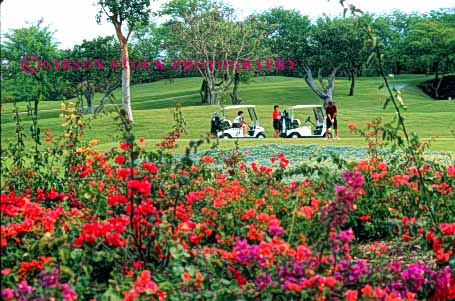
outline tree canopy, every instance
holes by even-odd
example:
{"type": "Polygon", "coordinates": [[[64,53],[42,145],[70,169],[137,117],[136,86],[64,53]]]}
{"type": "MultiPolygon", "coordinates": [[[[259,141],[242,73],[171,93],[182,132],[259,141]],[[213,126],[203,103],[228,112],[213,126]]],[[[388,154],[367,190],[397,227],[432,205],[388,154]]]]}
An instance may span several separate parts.
{"type": "MultiPolygon", "coordinates": [[[[54,100],[73,97],[82,93],[89,97],[95,91],[101,91],[107,87],[105,83],[122,83],[122,102],[131,119],[130,83],[142,83],[168,78],[187,76],[202,76],[200,91],[202,104],[216,104],[230,98],[233,103],[240,103],[239,85],[257,75],[280,75],[306,78],[311,89],[324,101],[332,97],[335,77],[347,77],[351,82],[350,89],[344,92],[352,96],[355,92],[355,79],[361,75],[366,76],[377,75],[377,70],[366,64],[370,51],[366,34],[359,24],[369,24],[379,38],[378,42],[382,50],[385,72],[399,75],[403,73],[423,73],[433,75],[433,88],[437,91],[443,76],[455,71],[455,9],[443,9],[425,14],[405,13],[397,11],[388,14],[341,17],[321,17],[313,20],[296,10],[274,8],[241,18],[232,7],[222,2],[205,0],[167,0],[156,14],[162,18],[162,22],[151,21],[150,0],[98,0],[99,11],[95,18],[100,22],[105,19],[114,25],[116,40],[111,37],[100,37],[74,46],[70,49],[62,50],[54,39],[52,29],[43,25],[42,20],[23,28],[11,30],[2,39],[2,92],[5,100],[26,101],[35,97],[39,91],[45,99],[54,100]],[[130,61],[159,59],[167,66],[162,70],[131,68],[130,64],[113,72],[97,70],[75,72],[70,74],[53,70],[42,70],[33,76],[22,73],[20,61],[26,54],[34,54],[41,58],[71,58],[81,60],[88,57],[108,60],[130,61]],[[295,68],[288,65],[282,70],[270,70],[254,68],[248,71],[231,67],[246,59],[253,61],[282,59],[296,61],[295,68]],[[202,68],[202,62],[227,61],[231,69],[215,63],[213,68],[202,68]]],[[[89,104],[86,111],[91,112],[92,108],[89,104]]]]}

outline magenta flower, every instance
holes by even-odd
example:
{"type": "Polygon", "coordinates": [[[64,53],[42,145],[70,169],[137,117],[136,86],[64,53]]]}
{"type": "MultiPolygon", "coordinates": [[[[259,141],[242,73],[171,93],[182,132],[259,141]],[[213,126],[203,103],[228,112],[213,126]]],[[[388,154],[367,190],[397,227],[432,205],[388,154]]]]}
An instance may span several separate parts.
{"type": "Polygon", "coordinates": [[[2,290],[2,299],[5,300],[12,300],[14,297],[14,290],[13,290],[9,288],[6,288],[2,290]]]}
{"type": "Polygon", "coordinates": [[[272,283],[272,277],[268,274],[259,274],[261,275],[257,275],[255,279],[255,283],[257,287],[259,290],[263,290],[272,283]]]}
{"type": "Polygon", "coordinates": [[[280,226],[271,226],[268,228],[268,232],[273,236],[280,236],[284,235],[284,229],[280,226]]]}

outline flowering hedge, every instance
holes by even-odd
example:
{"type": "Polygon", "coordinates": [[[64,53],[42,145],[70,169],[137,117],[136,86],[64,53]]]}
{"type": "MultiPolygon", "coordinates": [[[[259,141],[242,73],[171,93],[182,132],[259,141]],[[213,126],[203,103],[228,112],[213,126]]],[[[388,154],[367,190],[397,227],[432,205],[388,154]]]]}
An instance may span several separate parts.
{"type": "Polygon", "coordinates": [[[455,191],[455,165],[443,165],[429,161],[419,165],[409,157],[392,154],[387,159],[372,148],[367,159],[349,162],[333,155],[333,165],[315,164],[306,161],[294,166],[284,154],[277,155],[266,165],[245,162],[245,152],[236,150],[215,156],[203,155],[195,159],[188,154],[203,141],[192,142],[184,156],[178,159],[169,151],[183,132],[180,124],[156,146],[147,146],[143,138],[136,139],[126,121],[118,123],[123,129],[122,141],[117,148],[105,153],[96,151],[96,140],[83,144],[84,119],[70,106],[63,114],[65,132],[61,138],[47,134],[47,152],[37,152],[27,159],[27,152],[18,144],[9,147],[14,160],[4,171],[1,198],[2,299],[7,300],[349,300],[450,300],[455,297],[455,191]],[[389,244],[384,242],[370,243],[367,251],[357,248],[362,241],[392,238],[417,245],[432,252],[430,260],[393,259],[389,244]]]}

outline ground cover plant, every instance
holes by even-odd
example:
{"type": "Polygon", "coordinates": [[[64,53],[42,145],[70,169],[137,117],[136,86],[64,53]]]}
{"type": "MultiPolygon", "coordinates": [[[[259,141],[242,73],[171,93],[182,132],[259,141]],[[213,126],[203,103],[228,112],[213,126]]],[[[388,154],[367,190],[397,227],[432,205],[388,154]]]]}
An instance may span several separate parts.
{"type": "Polygon", "coordinates": [[[455,298],[454,211],[455,165],[424,159],[425,146],[415,137],[411,139],[415,157],[406,152],[384,152],[379,150],[401,144],[389,125],[377,121],[362,130],[352,123],[349,129],[367,138],[368,154],[365,159],[347,161],[334,154],[319,154],[316,162],[331,159],[334,164],[328,165],[305,161],[293,166],[283,153],[272,157],[268,165],[245,161],[245,150],[220,151],[216,156],[201,155],[196,159],[189,155],[207,141],[203,139],[191,141],[183,157],[177,158],[171,151],[184,131],[184,121],[180,110],[174,113],[175,129],[154,146],[147,145],[143,138],[135,136],[124,112],[120,111],[115,121],[121,132],[118,146],[107,152],[96,151],[97,141],[84,142],[85,121],[73,105],[62,105],[63,136],[56,136],[47,131],[44,144],[48,151],[43,152],[24,143],[20,116],[17,116],[17,141],[7,148],[8,156],[14,160],[3,169],[1,204],[2,296],[4,300],[37,300],[53,298],[60,300],[380,300],[448,300],[455,298]],[[420,248],[419,254],[414,260],[395,257],[392,241],[420,248]]]}

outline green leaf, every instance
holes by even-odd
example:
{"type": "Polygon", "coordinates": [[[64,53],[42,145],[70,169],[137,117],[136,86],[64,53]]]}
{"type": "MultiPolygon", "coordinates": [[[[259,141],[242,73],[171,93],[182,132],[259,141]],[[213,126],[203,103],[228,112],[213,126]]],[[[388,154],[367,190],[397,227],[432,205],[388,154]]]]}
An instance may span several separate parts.
{"type": "Polygon", "coordinates": [[[388,105],[391,100],[391,99],[392,98],[388,97],[385,102],[383,107],[384,111],[386,109],[388,105]]]}
{"type": "Polygon", "coordinates": [[[70,258],[74,260],[78,260],[81,256],[82,254],[82,250],[78,248],[74,249],[73,249],[70,254],[70,258]]]}
{"type": "Polygon", "coordinates": [[[113,289],[114,288],[109,287],[103,295],[104,299],[103,297],[104,300],[116,301],[120,301],[121,299],[121,297],[117,295],[113,289]]]}

